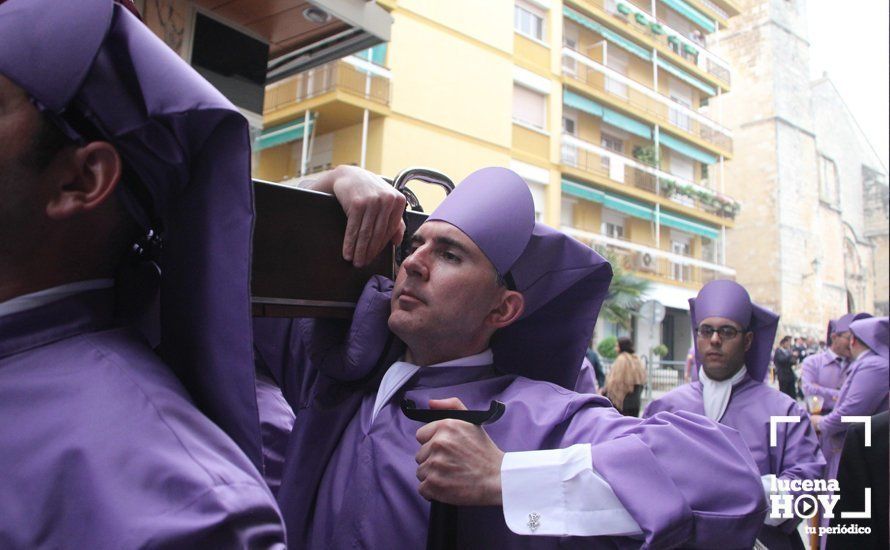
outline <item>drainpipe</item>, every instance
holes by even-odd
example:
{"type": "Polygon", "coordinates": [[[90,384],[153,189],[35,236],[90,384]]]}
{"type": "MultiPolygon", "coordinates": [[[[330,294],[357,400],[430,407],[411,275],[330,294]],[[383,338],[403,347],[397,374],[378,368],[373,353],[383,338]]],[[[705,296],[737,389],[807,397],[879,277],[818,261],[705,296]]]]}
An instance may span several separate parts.
{"type": "Polygon", "coordinates": [[[311,122],[310,115],[310,111],[306,110],[304,115],[303,132],[301,166],[300,173],[301,177],[306,175],[308,164],[308,148],[310,136],[309,130],[311,122]]]}

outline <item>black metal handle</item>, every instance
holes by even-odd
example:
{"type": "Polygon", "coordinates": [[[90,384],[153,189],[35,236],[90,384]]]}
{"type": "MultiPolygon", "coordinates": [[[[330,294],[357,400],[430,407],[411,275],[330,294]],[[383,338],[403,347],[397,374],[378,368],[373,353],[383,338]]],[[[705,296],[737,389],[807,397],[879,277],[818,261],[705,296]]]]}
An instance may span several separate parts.
{"type": "Polygon", "coordinates": [[[401,410],[405,416],[412,420],[420,422],[427,423],[445,419],[455,419],[467,422],[476,425],[490,424],[498,420],[505,412],[505,404],[501,402],[493,400],[488,410],[462,410],[440,409],[419,409],[412,400],[404,399],[401,404],[401,410]]]}
{"type": "MultiPolygon", "coordinates": [[[[506,407],[504,403],[492,399],[489,410],[418,409],[412,400],[404,399],[401,404],[401,409],[404,415],[412,420],[425,423],[451,418],[461,420],[476,425],[482,425],[495,422],[504,414],[506,407]]],[[[428,536],[426,550],[457,550],[458,507],[438,501],[431,501],[428,536]]]]}

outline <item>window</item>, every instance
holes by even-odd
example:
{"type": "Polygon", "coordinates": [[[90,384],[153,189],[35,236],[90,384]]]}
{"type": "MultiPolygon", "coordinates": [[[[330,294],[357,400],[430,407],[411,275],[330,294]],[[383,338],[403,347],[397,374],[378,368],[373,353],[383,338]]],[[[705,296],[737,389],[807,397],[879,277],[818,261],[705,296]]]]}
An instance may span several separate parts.
{"type": "MultiPolygon", "coordinates": [[[[564,28],[563,42],[563,46],[577,52],[578,37],[579,33],[578,28],[574,25],[566,24],[564,28]]],[[[575,59],[564,54],[562,57],[562,66],[565,73],[572,75],[577,75],[577,63],[575,59]]]]}
{"type": "Polygon", "coordinates": [[[545,202],[545,186],[541,184],[531,182],[526,180],[532,195],[534,204],[535,218],[536,221],[541,221],[543,214],[545,202]]]}
{"type": "MultiPolygon", "coordinates": [[[[626,76],[628,71],[628,65],[629,61],[628,54],[620,49],[607,47],[606,54],[606,66],[618,73],[626,76]]],[[[617,95],[623,98],[627,98],[628,94],[628,89],[627,84],[615,78],[607,76],[605,80],[605,88],[607,92],[617,95]]]]}
{"type": "Polygon", "coordinates": [[[820,200],[834,207],[838,207],[839,187],[837,168],[834,161],[824,156],[820,156],[820,200]]]}
{"type": "MultiPolygon", "coordinates": [[[[568,135],[577,136],[577,113],[570,110],[565,110],[562,119],[562,127],[563,133],[568,135]]],[[[571,166],[578,167],[578,147],[566,143],[562,143],[562,161],[571,166]]]]}
{"type": "Polygon", "coordinates": [[[606,236],[617,239],[625,239],[625,217],[614,211],[603,207],[602,216],[601,233],[606,236]]]}
{"type": "Polygon", "coordinates": [[[574,225],[574,208],[575,200],[567,198],[564,195],[561,202],[560,222],[562,226],[573,227],[574,225]]]}
{"type": "Polygon", "coordinates": [[[527,4],[523,3],[516,3],[514,9],[514,29],[521,34],[539,41],[544,41],[544,36],[543,32],[544,24],[544,18],[543,13],[527,4]]]}
{"type": "Polygon", "coordinates": [[[513,120],[522,124],[526,124],[539,129],[545,129],[546,100],[545,96],[524,87],[514,84],[513,120]]]}
{"type": "MultiPolygon", "coordinates": [[[[614,135],[608,134],[603,131],[601,134],[601,146],[605,149],[623,155],[624,153],[624,141],[614,135]]],[[[610,159],[606,156],[601,156],[601,164],[602,168],[608,170],[610,166],[610,159]]]]}
{"type": "Polygon", "coordinates": [[[673,175],[691,182],[694,182],[694,161],[686,156],[672,152],[669,157],[670,163],[670,171],[673,175]]]}
{"type": "MultiPolygon", "coordinates": [[[[677,78],[669,77],[669,94],[671,99],[687,108],[691,108],[693,103],[693,94],[691,86],[677,80],[677,78]]],[[[685,130],[690,131],[692,127],[690,117],[683,110],[672,107],[669,112],[669,121],[675,126],[685,130]]]]}
{"type": "Polygon", "coordinates": [[[705,237],[701,237],[702,256],[702,260],[713,263],[717,263],[717,256],[716,241],[705,237]]]}
{"type": "MultiPolygon", "coordinates": [[[[691,236],[680,234],[672,234],[671,241],[671,251],[675,254],[683,256],[691,256],[691,236]]],[[[690,280],[690,266],[677,263],[672,263],[672,279],[680,281],[686,281],[690,280]]]]}

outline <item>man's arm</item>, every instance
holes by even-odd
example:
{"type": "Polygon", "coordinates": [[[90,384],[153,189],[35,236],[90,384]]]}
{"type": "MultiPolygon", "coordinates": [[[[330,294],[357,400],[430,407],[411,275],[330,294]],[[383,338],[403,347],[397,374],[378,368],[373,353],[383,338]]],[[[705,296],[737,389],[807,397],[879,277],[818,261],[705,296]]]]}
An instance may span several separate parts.
{"type": "Polygon", "coordinates": [[[808,397],[812,395],[817,395],[822,396],[827,405],[833,406],[836,401],[839,394],[839,389],[823,386],[818,383],[819,356],[808,356],[803,363],[801,375],[801,385],[803,393],[808,397]]]}
{"type": "Polygon", "coordinates": [[[847,382],[849,386],[845,396],[829,414],[823,417],[815,417],[817,427],[825,436],[846,431],[850,424],[841,422],[842,416],[869,416],[875,413],[878,406],[887,396],[888,388],[887,369],[877,361],[866,361],[856,367],[855,371],[849,373],[847,382]]]}
{"type": "MultiPolygon", "coordinates": [[[[759,474],[747,448],[737,433],[697,415],[661,413],[646,421],[622,416],[609,407],[591,406],[573,412],[559,446],[576,448],[501,454],[482,428],[457,421],[434,422],[418,430],[417,436],[423,447],[417,456],[421,493],[427,498],[460,505],[495,505],[502,501],[506,515],[513,515],[514,500],[534,495],[532,502],[518,503],[519,535],[625,535],[641,532],[650,547],[668,547],[690,542],[706,546],[752,543],[765,515],[766,505],[759,474]],[[560,504],[543,514],[538,504],[555,500],[547,496],[556,494],[560,504]],[[485,450],[472,453],[475,458],[464,460],[465,449],[485,450]],[[517,472],[523,479],[519,484],[511,480],[517,472]]],[[[511,530],[517,525],[507,518],[511,530]]]]}

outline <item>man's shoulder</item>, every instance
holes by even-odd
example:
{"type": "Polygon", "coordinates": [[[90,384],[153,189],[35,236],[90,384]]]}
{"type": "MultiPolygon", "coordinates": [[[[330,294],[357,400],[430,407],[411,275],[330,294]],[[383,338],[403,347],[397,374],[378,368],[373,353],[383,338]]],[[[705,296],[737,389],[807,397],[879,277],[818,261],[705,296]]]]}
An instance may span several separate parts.
{"type": "Polygon", "coordinates": [[[672,411],[678,408],[685,409],[688,402],[696,399],[701,400],[702,395],[700,382],[691,382],[680,386],[671,390],[664,395],[654,400],[647,406],[646,411],[647,415],[657,412],[668,411],[672,411]]]}
{"type": "MultiPolygon", "coordinates": [[[[764,382],[757,381],[749,378],[740,384],[737,388],[734,394],[739,395],[743,395],[746,400],[755,400],[758,408],[773,415],[799,415],[803,412],[803,408],[793,398],[764,382]]],[[[729,405],[732,406],[732,400],[729,405]]]]}

